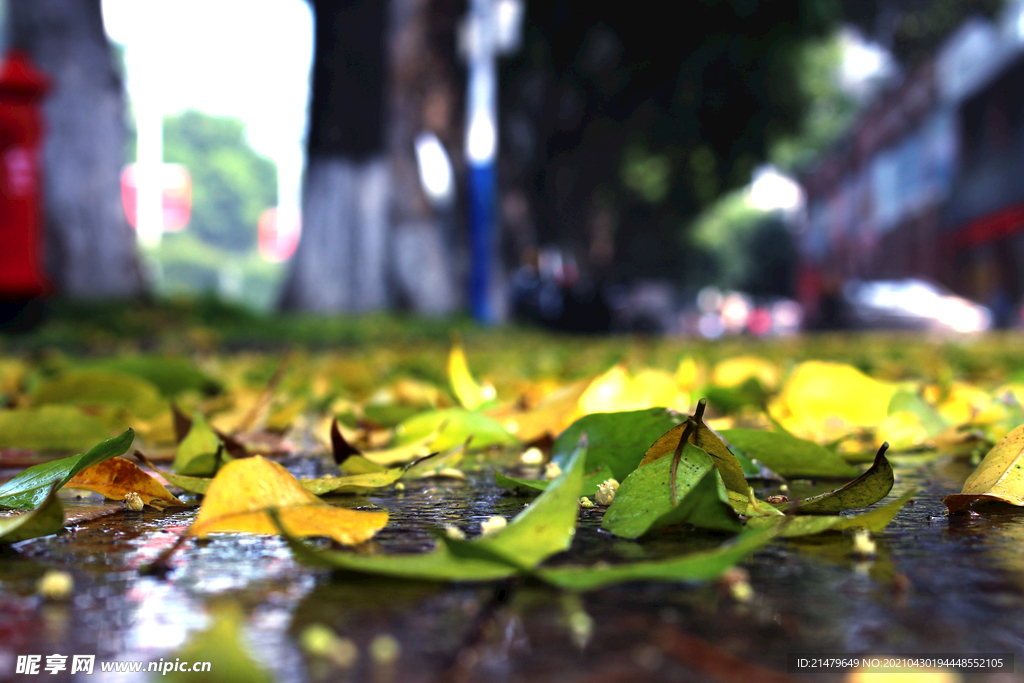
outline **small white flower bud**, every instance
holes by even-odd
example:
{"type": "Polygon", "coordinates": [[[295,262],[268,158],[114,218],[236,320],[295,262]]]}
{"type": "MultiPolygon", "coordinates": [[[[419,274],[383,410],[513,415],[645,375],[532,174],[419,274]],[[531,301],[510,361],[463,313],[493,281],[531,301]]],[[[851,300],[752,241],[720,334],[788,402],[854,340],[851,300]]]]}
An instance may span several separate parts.
{"type": "Polygon", "coordinates": [[[605,506],[611,505],[619,487],[619,483],[615,478],[610,478],[599,484],[597,494],[596,492],[595,500],[598,505],[605,506]]]}
{"type": "Polygon", "coordinates": [[[481,523],[481,530],[482,534],[487,535],[495,532],[507,526],[507,519],[501,516],[493,516],[481,523]]]}

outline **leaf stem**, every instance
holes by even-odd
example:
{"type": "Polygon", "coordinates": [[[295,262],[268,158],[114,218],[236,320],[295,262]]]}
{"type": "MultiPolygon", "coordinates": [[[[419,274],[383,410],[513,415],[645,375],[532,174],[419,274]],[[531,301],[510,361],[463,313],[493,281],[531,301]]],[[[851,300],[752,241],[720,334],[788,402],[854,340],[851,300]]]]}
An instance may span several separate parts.
{"type": "MultiPolygon", "coordinates": [[[[678,499],[676,490],[677,476],[677,470],[680,464],[683,449],[696,425],[695,418],[688,418],[686,426],[674,453],[670,469],[670,491],[672,506],[675,507],[678,503],[678,499]]],[[[700,405],[706,402],[702,399],[698,406],[698,411],[703,412],[700,405]]]]}

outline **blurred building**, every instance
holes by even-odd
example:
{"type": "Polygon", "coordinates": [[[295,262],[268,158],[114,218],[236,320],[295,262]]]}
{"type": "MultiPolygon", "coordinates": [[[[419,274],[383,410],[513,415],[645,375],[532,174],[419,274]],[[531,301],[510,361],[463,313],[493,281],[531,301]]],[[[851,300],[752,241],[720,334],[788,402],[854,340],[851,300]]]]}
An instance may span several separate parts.
{"type": "Polygon", "coordinates": [[[944,43],[937,55],[878,96],[844,136],[799,178],[807,196],[807,211],[800,237],[799,297],[808,311],[816,311],[846,280],[921,277],[944,285],[958,293],[990,305],[998,318],[1024,299],[1024,96],[1024,2],[1012,2],[997,23],[975,18],[968,21],[944,43]]]}

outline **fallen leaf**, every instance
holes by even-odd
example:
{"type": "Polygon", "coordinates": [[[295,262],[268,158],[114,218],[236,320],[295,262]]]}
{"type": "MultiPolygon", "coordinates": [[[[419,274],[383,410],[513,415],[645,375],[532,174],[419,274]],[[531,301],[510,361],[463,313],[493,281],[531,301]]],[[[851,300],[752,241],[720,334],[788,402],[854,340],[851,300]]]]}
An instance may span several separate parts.
{"type": "Polygon", "coordinates": [[[592,590],[619,583],[641,581],[705,581],[715,578],[727,569],[768,543],[778,535],[778,529],[766,529],[743,534],[713,550],[693,553],[662,560],[632,562],[614,565],[582,566],[565,566],[538,569],[537,575],[541,579],[566,590],[579,591],[592,590]]]}
{"type": "MultiPolygon", "coordinates": [[[[485,448],[493,446],[509,446],[518,444],[519,440],[511,434],[497,421],[483,413],[470,411],[460,408],[448,408],[420,413],[402,423],[396,430],[398,446],[407,446],[433,435],[433,438],[426,442],[429,452],[445,451],[460,445],[472,435],[474,448],[485,448]]],[[[369,459],[384,464],[383,455],[370,451],[363,454],[369,459]]],[[[423,453],[410,457],[420,457],[423,453]]]]}
{"type": "Polygon", "coordinates": [[[331,423],[330,432],[330,439],[333,459],[336,464],[340,466],[351,456],[356,455],[361,455],[361,451],[350,444],[341,433],[337,419],[333,419],[331,423]]]}
{"type": "Polygon", "coordinates": [[[155,386],[140,377],[115,371],[98,369],[73,371],[42,383],[31,395],[32,403],[37,406],[52,404],[71,404],[81,406],[112,406],[129,410],[137,418],[150,418],[167,408],[166,403],[155,386]]]}
{"type": "Polygon", "coordinates": [[[671,469],[676,458],[663,458],[636,469],[623,480],[611,505],[604,516],[601,528],[621,537],[633,539],[659,527],[687,522],[701,528],[735,533],[741,531],[741,524],[729,504],[726,491],[713,461],[707,453],[688,442],[682,450],[674,478],[671,469]],[[674,479],[676,495],[672,495],[671,486],[674,479]]]}
{"type": "Polygon", "coordinates": [[[57,487],[53,486],[47,494],[43,501],[36,509],[20,514],[8,516],[0,516],[0,544],[8,544],[57,533],[63,529],[64,519],[63,508],[56,494],[57,487]]]}
{"type": "Polygon", "coordinates": [[[706,403],[702,398],[693,416],[689,417],[682,423],[672,428],[661,436],[649,447],[640,463],[641,467],[674,453],[688,426],[693,424],[687,441],[703,450],[713,459],[727,489],[746,495],[748,487],[741,465],[735,456],[717,434],[703,422],[703,415],[706,403]]]}
{"type": "Polygon", "coordinates": [[[322,501],[303,487],[296,478],[280,465],[259,456],[227,462],[210,484],[199,512],[188,533],[199,538],[218,532],[236,532],[262,534],[277,534],[277,527],[267,513],[268,509],[275,509],[281,520],[292,533],[301,536],[327,536],[344,545],[354,545],[368,540],[387,523],[388,513],[351,510],[334,507],[322,501]]]}
{"type": "Polygon", "coordinates": [[[75,451],[84,450],[109,437],[110,431],[99,418],[83,413],[78,407],[63,405],[47,405],[37,408],[26,408],[15,410],[0,410],[0,447],[32,449],[44,451],[75,451]]]}
{"type": "MultiPolygon", "coordinates": [[[[586,471],[592,471],[600,467],[606,467],[616,479],[622,480],[639,465],[644,453],[656,439],[677,424],[681,418],[679,414],[664,408],[649,408],[642,410],[607,413],[598,413],[581,417],[559,435],[552,447],[551,460],[564,469],[581,436],[587,434],[588,444],[586,471]]],[[[672,445],[673,451],[679,438],[672,445]]]]}
{"type": "Polygon", "coordinates": [[[867,507],[883,499],[891,490],[895,480],[893,470],[885,454],[889,444],[883,444],[877,452],[872,466],[856,479],[838,489],[807,498],[799,502],[797,509],[798,514],[833,514],[846,510],[867,507]]]}
{"type": "MultiPolygon", "coordinates": [[[[403,468],[386,469],[370,463],[371,467],[380,468],[369,471],[337,477],[325,477],[310,479],[298,479],[299,484],[306,490],[318,496],[334,493],[366,493],[378,488],[390,485],[402,477],[405,471],[403,468]]],[[[136,450],[135,455],[151,469],[159,474],[173,485],[190,492],[202,494],[207,493],[214,478],[180,475],[165,471],[157,467],[136,450]]]]}
{"type": "Polygon", "coordinates": [[[221,384],[201,371],[192,363],[180,358],[144,355],[145,356],[119,356],[90,363],[89,367],[131,375],[142,378],[155,386],[165,398],[172,398],[185,391],[192,390],[207,394],[217,393],[222,389],[221,384]]]}
{"type": "Polygon", "coordinates": [[[486,385],[480,385],[471,375],[461,342],[456,339],[451,348],[448,361],[448,371],[451,384],[454,394],[461,405],[468,410],[474,410],[493,400],[495,396],[494,386],[486,385]]]}
{"type": "Polygon", "coordinates": [[[766,389],[771,390],[778,386],[779,378],[779,371],[776,365],[763,359],[753,356],[741,356],[724,360],[716,364],[712,372],[711,383],[716,386],[723,387],[737,387],[754,378],[766,389]]]}
{"type": "Polygon", "coordinates": [[[580,397],[576,413],[577,417],[598,413],[628,412],[657,407],[664,407],[685,411],[689,409],[690,398],[688,392],[681,390],[674,377],[667,372],[649,369],[641,371],[631,377],[625,367],[618,365],[592,380],[580,397]]]}
{"type": "Polygon", "coordinates": [[[894,393],[887,408],[887,412],[889,416],[902,412],[910,412],[917,416],[926,438],[934,436],[940,433],[948,426],[947,422],[940,414],[925,398],[915,391],[899,390],[894,393]]]}
{"type": "Polygon", "coordinates": [[[896,515],[916,493],[916,489],[911,489],[892,502],[858,515],[798,515],[774,516],[770,515],[750,517],[747,521],[747,526],[754,529],[780,526],[780,536],[787,538],[807,536],[829,531],[840,531],[858,528],[865,528],[872,532],[880,532],[892,522],[896,515]]]}
{"type": "Polygon", "coordinates": [[[750,457],[764,464],[773,471],[784,477],[844,477],[857,476],[859,472],[836,454],[814,442],[796,437],[786,433],[744,429],[730,429],[720,431],[721,436],[731,445],[736,447],[750,457]]]}
{"type": "Polygon", "coordinates": [[[137,493],[145,504],[162,508],[168,505],[183,506],[187,505],[170,494],[164,486],[133,463],[118,457],[114,457],[82,470],[65,484],[66,488],[90,490],[99,493],[109,500],[123,500],[127,493],[137,493]]]}
{"type": "Polygon", "coordinates": [[[830,441],[844,436],[857,427],[874,428],[885,418],[896,387],[875,380],[849,365],[818,361],[808,361],[799,365],[791,375],[771,408],[772,415],[795,435],[817,441],[830,441]]]}
{"type": "Polygon", "coordinates": [[[181,647],[163,662],[163,670],[158,669],[161,681],[177,682],[194,681],[215,677],[218,683],[271,683],[275,680],[271,673],[255,661],[243,644],[243,615],[240,607],[234,603],[215,603],[210,610],[212,619],[208,628],[192,633],[181,647]],[[210,669],[204,672],[185,672],[173,670],[179,661],[190,663],[209,663],[210,669]]]}
{"type": "MultiPolygon", "coordinates": [[[[508,476],[495,470],[495,483],[504,488],[525,493],[537,493],[546,490],[551,484],[552,480],[536,479],[527,479],[508,476]]],[[[602,465],[595,472],[585,475],[581,496],[594,496],[600,484],[613,476],[611,471],[602,465]]]]}
{"type": "Polygon", "coordinates": [[[458,542],[443,537],[432,552],[418,554],[366,555],[315,549],[298,540],[284,516],[279,514],[280,528],[297,558],[307,563],[361,573],[411,579],[442,581],[488,581],[530,570],[546,558],[569,547],[575,531],[579,498],[583,482],[583,467],[586,456],[586,444],[579,444],[567,467],[536,500],[500,531],[468,541],[458,542]]]}
{"type": "Polygon", "coordinates": [[[966,480],[961,493],[949,495],[943,498],[943,502],[951,513],[960,512],[984,503],[1003,503],[1016,506],[1024,506],[1024,424],[1009,432],[995,447],[990,450],[975,470],[966,480]]]}
{"type": "Polygon", "coordinates": [[[546,396],[533,408],[523,411],[514,406],[500,406],[489,410],[485,413],[500,423],[509,432],[525,443],[529,443],[548,436],[555,436],[564,430],[571,422],[581,396],[588,385],[587,380],[580,380],[561,388],[546,396]]]}
{"type": "Polygon", "coordinates": [[[126,452],[134,439],[134,432],[130,429],[120,435],[101,442],[85,453],[35,465],[24,470],[0,487],[0,508],[33,509],[39,506],[46,498],[53,486],[61,487],[81,471],[91,466],[126,452]]]}
{"type": "Polygon", "coordinates": [[[215,474],[218,464],[218,452],[221,463],[232,460],[225,450],[222,440],[201,414],[197,413],[193,417],[191,426],[187,434],[178,446],[172,467],[176,474],[196,476],[207,476],[215,474]]]}

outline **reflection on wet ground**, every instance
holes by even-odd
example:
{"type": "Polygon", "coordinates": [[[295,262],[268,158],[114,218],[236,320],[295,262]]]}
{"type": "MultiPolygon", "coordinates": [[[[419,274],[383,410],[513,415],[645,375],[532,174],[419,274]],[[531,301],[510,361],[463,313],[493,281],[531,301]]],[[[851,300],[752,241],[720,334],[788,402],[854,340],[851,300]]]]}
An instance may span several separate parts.
{"type": "MultiPolygon", "coordinates": [[[[872,561],[851,558],[849,537],[775,543],[745,563],[755,593],[750,602],[736,603],[715,585],[634,584],[595,592],[576,599],[527,583],[440,586],[345,576],[296,565],[282,540],[226,534],[204,543],[186,542],[171,560],[173,571],[164,578],[141,576],[138,569],[172,545],[194,516],[194,511],[154,512],[128,518],[122,511],[81,524],[71,533],[26,542],[0,552],[0,679],[13,672],[16,654],[95,654],[98,660],[152,660],[172,654],[193,631],[206,625],[211,604],[228,599],[239,604],[247,618],[245,636],[254,656],[283,681],[636,681],[739,681],[784,671],[789,652],[1012,652],[1024,667],[1024,514],[948,520],[940,496],[958,490],[965,466],[940,460],[900,466],[895,495],[915,485],[921,492],[878,539],[878,554],[872,561]],[[303,653],[297,643],[304,628],[322,623],[357,645],[361,656],[350,669],[303,653]],[[63,568],[75,575],[75,593],[67,604],[42,604],[34,594],[35,583],[47,568],[63,568]],[[397,638],[402,654],[390,665],[374,665],[367,653],[370,641],[383,633],[397,638]]],[[[515,515],[528,499],[504,494],[484,473],[465,481],[439,480],[409,483],[406,491],[333,499],[342,506],[378,505],[391,511],[391,522],[373,543],[388,552],[421,552],[431,546],[431,529],[454,523],[472,535],[490,514],[515,515]]],[[[601,511],[586,509],[572,550],[553,562],[635,559],[666,556],[680,551],[679,530],[664,530],[639,543],[612,538],[599,530],[601,511]]],[[[695,550],[721,541],[715,536],[697,536],[683,546],[695,550]]],[[[798,674],[789,680],[842,680],[839,674],[798,674]]],[[[1011,681],[1017,676],[964,675],[966,681],[1011,681]]],[[[88,680],[132,680],[126,674],[103,674],[97,670],[88,680]]],[[[90,503],[68,500],[71,510],[89,507],[90,503]]]]}

